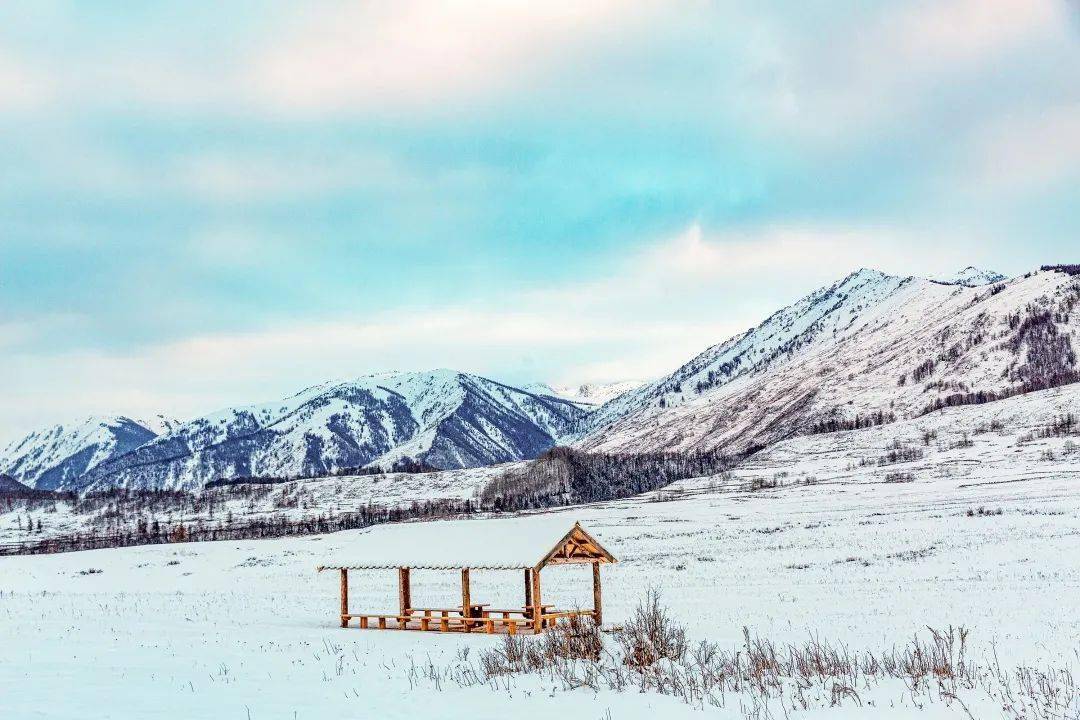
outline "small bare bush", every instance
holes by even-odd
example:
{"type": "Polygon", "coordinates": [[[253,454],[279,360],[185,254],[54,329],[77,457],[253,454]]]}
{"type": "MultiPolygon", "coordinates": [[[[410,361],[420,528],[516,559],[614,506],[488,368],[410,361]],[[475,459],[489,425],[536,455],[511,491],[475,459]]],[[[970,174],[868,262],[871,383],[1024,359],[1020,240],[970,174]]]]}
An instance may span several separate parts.
{"type": "Polygon", "coordinates": [[[622,662],[632,667],[643,667],[650,666],[662,659],[677,661],[682,659],[686,654],[687,644],[684,627],[670,617],[666,609],[661,606],[659,592],[649,589],[644,599],[637,607],[632,617],[617,635],[617,640],[622,652],[622,662]]]}

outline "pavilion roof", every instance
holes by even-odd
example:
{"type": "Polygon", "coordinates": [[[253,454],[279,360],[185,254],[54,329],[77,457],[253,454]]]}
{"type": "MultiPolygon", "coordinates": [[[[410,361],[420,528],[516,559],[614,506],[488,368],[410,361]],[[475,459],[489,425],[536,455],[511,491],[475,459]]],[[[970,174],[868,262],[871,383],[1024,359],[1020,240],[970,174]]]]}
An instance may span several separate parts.
{"type": "Polygon", "coordinates": [[[337,550],[336,555],[318,569],[391,569],[405,567],[420,569],[456,569],[461,568],[505,570],[535,568],[550,564],[615,562],[615,558],[578,524],[569,525],[565,516],[527,515],[508,518],[451,520],[386,524],[367,528],[337,550]]]}

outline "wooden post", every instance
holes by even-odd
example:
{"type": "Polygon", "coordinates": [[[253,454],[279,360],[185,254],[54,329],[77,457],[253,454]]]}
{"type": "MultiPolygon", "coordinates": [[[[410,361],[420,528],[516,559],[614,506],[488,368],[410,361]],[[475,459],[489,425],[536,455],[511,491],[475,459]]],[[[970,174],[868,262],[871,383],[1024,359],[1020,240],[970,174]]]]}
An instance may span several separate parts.
{"type": "Polygon", "coordinates": [[[540,567],[532,569],[532,579],[533,625],[534,633],[540,633],[543,627],[542,620],[542,608],[540,582],[540,567]]]}
{"type": "Polygon", "coordinates": [[[408,615],[411,608],[410,569],[407,567],[402,567],[398,569],[399,579],[399,615],[404,616],[408,615]]]}
{"type": "Polygon", "coordinates": [[[529,609],[532,605],[532,588],[531,571],[527,567],[524,571],[525,601],[524,606],[529,609]]]}
{"type": "Polygon", "coordinates": [[[594,619],[597,626],[602,625],[602,604],[601,593],[600,564],[597,562],[592,563],[593,587],[594,615],[594,619]]]}
{"type": "Polygon", "coordinates": [[[471,603],[470,598],[470,587],[469,568],[461,568],[461,575],[462,597],[462,614],[464,625],[464,631],[469,632],[470,628],[468,620],[469,619],[471,603]]]}
{"type": "Polygon", "coordinates": [[[340,621],[342,629],[348,626],[348,571],[344,568],[340,568],[340,621]]]}

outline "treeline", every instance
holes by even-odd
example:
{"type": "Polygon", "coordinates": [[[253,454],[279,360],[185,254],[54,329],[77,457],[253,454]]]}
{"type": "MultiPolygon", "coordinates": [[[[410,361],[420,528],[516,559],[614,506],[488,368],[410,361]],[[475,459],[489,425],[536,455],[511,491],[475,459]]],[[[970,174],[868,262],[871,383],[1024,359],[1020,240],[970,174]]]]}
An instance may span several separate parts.
{"type": "Polygon", "coordinates": [[[23,486],[24,487],[8,487],[0,489],[0,500],[6,501],[19,500],[33,501],[39,503],[53,503],[57,501],[71,501],[77,496],[73,493],[67,492],[60,492],[45,490],[38,490],[23,486]]]}
{"type": "Polygon", "coordinates": [[[661,488],[677,480],[716,474],[728,470],[740,460],[760,448],[756,447],[734,457],[718,451],[682,453],[610,454],[585,452],[565,447],[555,447],[524,466],[509,468],[501,475],[491,480],[479,493],[479,503],[482,510],[500,512],[594,502],[624,498],[661,488]]]}
{"type": "Polygon", "coordinates": [[[476,503],[470,500],[431,500],[412,504],[406,507],[390,507],[371,505],[353,511],[295,518],[280,514],[234,521],[229,517],[215,521],[205,518],[175,521],[139,518],[134,523],[111,532],[99,532],[93,529],[65,536],[18,544],[0,545],[0,555],[37,554],[140,545],[225,540],[260,539],[299,535],[328,533],[411,519],[432,519],[449,517],[477,512],[476,503]]]}
{"type": "Polygon", "coordinates": [[[1062,272],[1071,276],[1075,276],[1080,275],[1080,264],[1057,264],[1053,265],[1042,265],[1039,270],[1046,271],[1051,271],[1062,272]]]}
{"type": "Polygon", "coordinates": [[[831,433],[835,432],[868,428],[896,422],[897,418],[895,413],[878,410],[863,414],[856,414],[853,419],[835,416],[822,419],[812,420],[806,431],[808,435],[831,433]]]}
{"type": "Polygon", "coordinates": [[[1023,439],[1029,441],[1039,438],[1040,439],[1080,435],[1080,421],[1072,412],[1058,417],[1048,425],[1036,429],[1027,434],[1023,439]]]}
{"type": "MultiPolygon", "coordinates": [[[[982,390],[954,393],[936,398],[923,409],[922,415],[944,408],[993,402],[1028,393],[1080,382],[1080,370],[1077,356],[1069,335],[1059,330],[1059,325],[1070,323],[1070,316],[1080,302],[1080,284],[1073,281],[1054,307],[1031,302],[1024,310],[1009,315],[1006,322],[1012,334],[999,346],[1018,359],[1005,375],[1007,380],[1016,384],[1000,390],[982,390]]],[[[1058,270],[1075,276],[1078,265],[1060,265],[1056,266],[1043,266],[1042,270],[1058,270]]]]}
{"type": "Polygon", "coordinates": [[[347,467],[323,474],[313,475],[283,476],[268,476],[225,478],[209,481],[203,487],[208,488],[227,486],[238,486],[256,484],[277,484],[299,480],[322,479],[330,477],[355,476],[369,476],[393,473],[420,474],[425,473],[438,472],[442,469],[417,460],[408,457],[399,459],[386,468],[377,466],[347,467]]]}

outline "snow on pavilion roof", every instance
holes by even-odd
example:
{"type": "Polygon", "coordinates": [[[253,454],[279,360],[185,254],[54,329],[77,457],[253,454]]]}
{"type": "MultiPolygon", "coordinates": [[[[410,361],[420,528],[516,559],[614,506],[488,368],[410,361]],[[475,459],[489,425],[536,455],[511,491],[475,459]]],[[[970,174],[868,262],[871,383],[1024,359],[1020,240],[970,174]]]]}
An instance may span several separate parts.
{"type": "Polygon", "coordinates": [[[333,560],[319,566],[319,570],[330,569],[390,569],[402,567],[421,569],[524,569],[546,564],[598,562],[615,562],[614,558],[578,524],[569,525],[565,517],[532,515],[495,519],[476,519],[397,523],[374,526],[359,533],[337,550],[333,560]]]}

